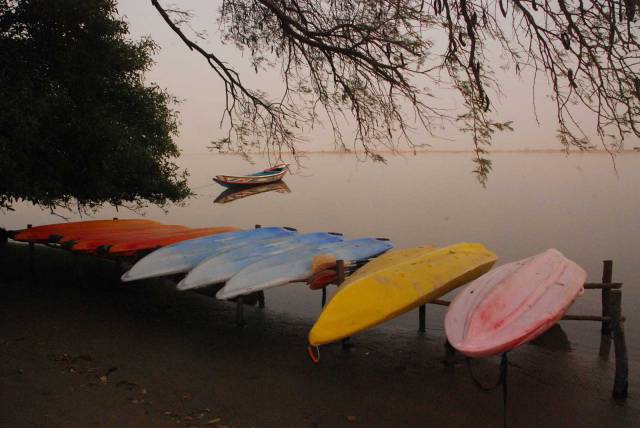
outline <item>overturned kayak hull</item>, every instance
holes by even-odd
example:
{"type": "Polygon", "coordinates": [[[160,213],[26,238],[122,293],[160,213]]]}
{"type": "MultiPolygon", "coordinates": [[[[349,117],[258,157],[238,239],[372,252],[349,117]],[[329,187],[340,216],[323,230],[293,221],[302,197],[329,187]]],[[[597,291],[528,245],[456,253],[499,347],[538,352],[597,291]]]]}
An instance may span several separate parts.
{"type": "Polygon", "coordinates": [[[359,239],[329,244],[317,248],[301,251],[295,250],[263,259],[246,267],[233,276],[215,296],[220,299],[227,299],[278,286],[293,282],[307,280],[314,272],[314,259],[320,256],[330,255],[334,260],[339,259],[347,261],[356,261],[374,257],[387,251],[393,247],[392,242],[379,240],[372,238],[359,239]]]}
{"type": "Polygon", "coordinates": [[[265,258],[288,251],[297,250],[301,251],[334,242],[339,242],[343,240],[342,236],[326,233],[310,233],[293,236],[279,241],[262,243],[258,242],[254,245],[228,251],[217,256],[206,259],[195,267],[176,287],[180,290],[188,290],[226,281],[245,267],[265,258]]]}
{"type": "Polygon", "coordinates": [[[309,344],[320,345],[336,341],[375,326],[439,297],[487,272],[496,261],[496,256],[482,245],[464,243],[438,249],[423,247],[404,250],[392,251],[370,262],[350,277],[339,287],[337,292],[325,307],[309,333],[309,344]]]}
{"type": "Polygon", "coordinates": [[[70,234],[59,239],[58,243],[68,249],[78,252],[93,252],[99,247],[105,245],[112,245],[119,242],[125,242],[129,240],[142,238],[150,236],[161,236],[193,230],[187,227],[175,225],[155,225],[138,229],[116,230],[109,230],[95,233],[77,234],[70,234]]]}
{"type": "Polygon", "coordinates": [[[509,351],[534,339],[552,326],[564,315],[571,304],[583,292],[583,285],[586,279],[586,271],[553,248],[537,255],[517,262],[504,265],[479,278],[471,284],[452,301],[445,318],[445,329],[448,340],[455,349],[470,357],[486,357],[509,351]]]}
{"type": "Polygon", "coordinates": [[[139,237],[112,244],[105,248],[107,254],[114,255],[125,256],[153,250],[176,243],[201,237],[210,236],[226,233],[240,231],[241,229],[234,227],[212,227],[208,228],[193,229],[184,231],[179,231],[165,235],[139,237]]]}
{"type": "Polygon", "coordinates": [[[98,231],[117,230],[129,230],[160,225],[160,223],[155,221],[143,219],[125,219],[117,220],[94,220],[64,223],[46,225],[38,226],[13,232],[9,235],[13,239],[19,241],[39,243],[49,243],[51,237],[55,236],[59,238],[72,234],[76,235],[84,233],[90,233],[98,231]]]}
{"type": "Polygon", "coordinates": [[[225,233],[192,239],[166,246],[151,253],[142,258],[127,272],[121,278],[124,282],[188,272],[204,260],[234,248],[255,244],[255,242],[282,239],[297,233],[280,227],[265,227],[256,229],[225,233]]]}

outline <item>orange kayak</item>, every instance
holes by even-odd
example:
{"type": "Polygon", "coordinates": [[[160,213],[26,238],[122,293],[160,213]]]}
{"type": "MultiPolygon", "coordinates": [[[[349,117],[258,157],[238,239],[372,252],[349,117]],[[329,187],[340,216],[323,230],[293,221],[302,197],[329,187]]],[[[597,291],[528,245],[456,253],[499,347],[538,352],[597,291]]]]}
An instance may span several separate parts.
{"type": "Polygon", "coordinates": [[[184,232],[178,232],[174,235],[156,238],[148,237],[133,239],[127,242],[122,242],[109,246],[105,249],[107,253],[112,255],[127,256],[136,254],[136,252],[153,250],[164,246],[183,241],[209,235],[214,235],[222,233],[239,231],[241,229],[234,227],[214,227],[210,228],[194,229],[184,232]]]}
{"type": "Polygon", "coordinates": [[[157,226],[140,229],[112,231],[105,231],[99,234],[93,234],[76,237],[66,237],[59,241],[63,247],[78,252],[93,252],[99,247],[124,242],[128,242],[135,239],[158,238],[193,231],[194,229],[178,225],[157,225],[157,226]]]}
{"type": "Polygon", "coordinates": [[[69,231],[59,235],[55,234],[50,236],[49,241],[61,244],[71,245],[76,242],[80,241],[98,239],[106,239],[111,237],[118,236],[123,233],[147,233],[156,230],[162,230],[166,228],[181,228],[181,230],[191,230],[187,227],[174,225],[166,225],[159,223],[153,223],[149,224],[132,224],[118,227],[98,228],[91,230],[69,231]]]}
{"type": "Polygon", "coordinates": [[[94,220],[53,224],[33,227],[12,232],[11,238],[18,241],[41,243],[49,242],[50,235],[61,235],[85,231],[98,230],[117,230],[140,227],[143,225],[161,224],[155,221],[143,219],[123,219],[119,220],[94,220]]]}

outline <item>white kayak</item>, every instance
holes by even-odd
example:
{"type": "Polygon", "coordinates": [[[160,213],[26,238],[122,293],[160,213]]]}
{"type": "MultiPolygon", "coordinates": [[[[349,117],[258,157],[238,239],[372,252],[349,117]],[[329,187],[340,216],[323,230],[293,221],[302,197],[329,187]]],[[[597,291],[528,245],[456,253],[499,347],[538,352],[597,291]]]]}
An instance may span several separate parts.
{"type": "Polygon", "coordinates": [[[544,332],[560,320],[574,300],[582,293],[587,272],[553,248],[540,254],[517,262],[501,266],[485,274],[469,284],[452,302],[445,317],[445,329],[448,340],[455,349],[470,357],[484,357],[506,352],[530,341],[544,332]]]}
{"type": "Polygon", "coordinates": [[[393,247],[392,242],[369,238],[360,239],[328,244],[318,248],[300,251],[296,250],[291,251],[263,259],[246,267],[232,277],[220,291],[215,296],[220,299],[227,299],[265,289],[298,281],[303,281],[313,274],[312,270],[314,258],[323,255],[327,255],[350,262],[365,260],[380,255],[393,247]]]}
{"type": "Polygon", "coordinates": [[[245,267],[267,257],[293,250],[301,251],[314,248],[334,242],[341,242],[343,238],[334,234],[319,232],[297,235],[273,242],[257,242],[253,245],[247,245],[238,249],[234,249],[204,260],[195,267],[176,287],[180,290],[185,290],[198,288],[226,281],[245,267]]]}
{"type": "Polygon", "coordinates": [[[284,228],[274,227],[264,227],[255,229],[221,234],[184,241],[161,248],[140,259],[129,271],[122,275],[121,279],[124,282],[188,272],[204,259],[217,255],[229,250],[247,245],[255,245],[256,242],[273,241],[297,235],[296,232],[284,228]]]}

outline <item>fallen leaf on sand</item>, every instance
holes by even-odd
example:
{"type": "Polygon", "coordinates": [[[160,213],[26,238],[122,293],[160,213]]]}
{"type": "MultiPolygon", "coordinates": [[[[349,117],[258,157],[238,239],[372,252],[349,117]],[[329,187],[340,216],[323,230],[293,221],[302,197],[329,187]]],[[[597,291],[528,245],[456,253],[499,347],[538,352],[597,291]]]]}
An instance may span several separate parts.
{"type": "Polygon", "coordinates": [[[99,377],[100,384],[105,385],[107,384],[108,380],[106,375],[104,375],[99,377]]]}

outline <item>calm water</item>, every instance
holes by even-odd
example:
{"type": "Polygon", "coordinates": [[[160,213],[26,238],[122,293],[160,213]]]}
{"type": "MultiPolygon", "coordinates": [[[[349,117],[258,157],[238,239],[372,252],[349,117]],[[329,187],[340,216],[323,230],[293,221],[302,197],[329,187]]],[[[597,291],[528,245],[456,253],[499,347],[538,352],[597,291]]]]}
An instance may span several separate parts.
{"type": "MultiPolygon", "coordinates": [[[[167,213],[153,206],[145,211],[147,216],[164,222],[195,227],[225,225],[252,227],[256,224],[292,226],[302,231],[340,231],[350,238],[366,236],[391,238],[398,248],[430,243],[441,246],[462,241],[481,242],[500,256],[499,264],[523,258],[551,247],[557,248],[586,269],[591,281],[600,281],[602,259],[614,259],[614,280],[624,282],[623,311],[627,318],[627,338],[632,362],[640,357],[640,319],[634,315],[640,302],[640,267],[636,250],[640,242],[640,154],[630,153],[617,156],[615,171],[610,156],[603,154],[515,153],[493,154],[494,168],[486,188],[480,186],[472,173],[471,155],[467,153],[434,153],[389,158],[387,165],[360,162],[350,155],[324,154],[311,155],[304,162],[304,167],[285,179],[290,192],[271,191],[222,204],[213,201],[224,189],[210,180],[217,173],[243,173],[258,169],[265,163],[258,159],[255,167],[236,157],[205,154],[183,156],[180,163],[190,171],[192,187],[198,195],[181,207],[170,207],[167,213]]],[[[294,285],[269,291],[266,296],[269,310],[310,318],[318,316],[320,300],[319,294],[294,285]]],[[[574,350],[590,359],[599,341],[599,327],[596,323],[564,322],[562,326],[574,350]]],[[[11,229],[60,221],[58,217],[23,203],[0,217],[0,226],[11,229]]],[[[599,292],[589,291],[574,304],[571,313],[599,314],[599,292]]],[[[415,330],[417,314],[411,313],[381,328],[402,331],[415,330]]],[[[442,334],[443,308],[436,307],[428,310],[428,328],[435,334],[442,334]]],[[[136,217],[135,213],[105,208],[96,217],[136,217]]]]}

